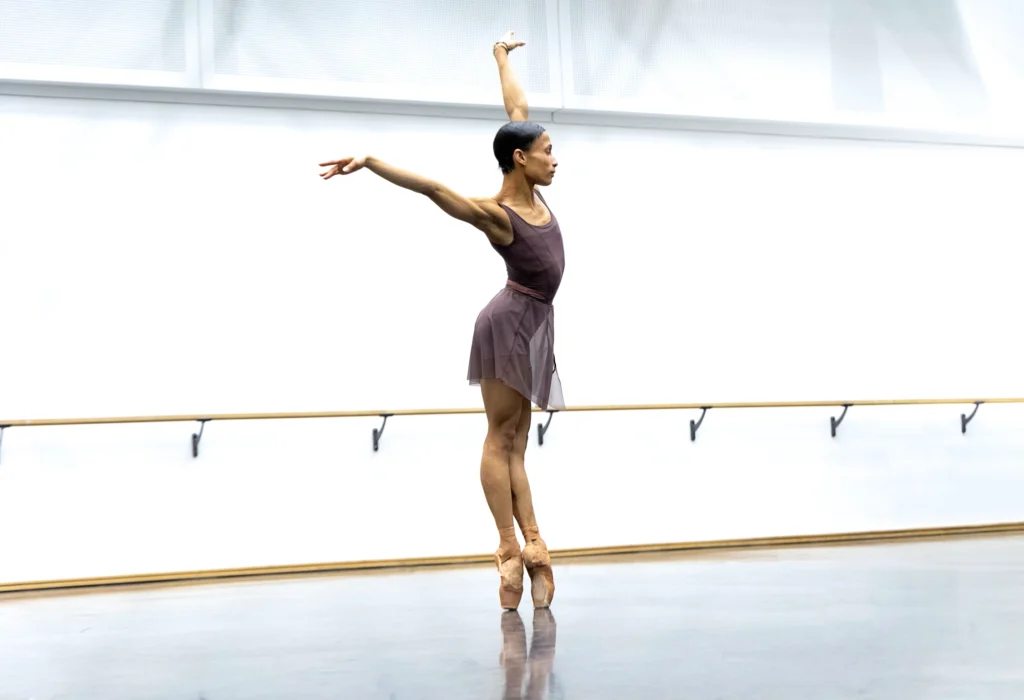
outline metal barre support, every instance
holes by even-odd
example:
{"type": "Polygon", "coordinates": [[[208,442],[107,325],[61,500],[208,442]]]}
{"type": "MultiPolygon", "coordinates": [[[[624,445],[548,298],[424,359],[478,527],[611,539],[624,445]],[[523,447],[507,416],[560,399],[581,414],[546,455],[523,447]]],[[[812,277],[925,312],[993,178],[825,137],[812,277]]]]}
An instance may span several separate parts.
{"type": "Polygon", "coordinates": [[[837,429],[844,419],[848,409],[852,404],[843,404],[843,412],[837,420],[834,416],[830,417],[831,425],[831,436],[834,438],[836,435],[836,431],[837,429]]]}
{"type": "Polygon", "coordinates": [[[5,429],[11,426],[4,425],[0,425],[0,454],[2,454],[2,446],[3,434],[5,429]]]}
{"type": "Polygon", "coordinates": [[[974,404],[975,407],[973,412],[968,416],[961,414],[961,421],[962,433],[965,434],[968,425],[974,417],[978,410],[978,409],[983,402],[977,400],[974,404]]]}
{"type": "Polygon", "coordinates": [[[194,458],[198,457],[199,444],[204,430],[205,424],[209,419],[198,419],[200,425],[200,429],[198,433],[193,433],[191,437],[192,449],[192,453],[194,458]]]}
{"type": "Polygon", "coordinates": [[[373,451],[376,452],[379,450],[379,442],[385,428],[388,417],[392,416],[394,414],[381,414],[383,421],[380,429],[374,428],[372,432],[373,440],[373,451]]]}
{"type": "Polygon", "coordinates": [[[690,428],[691,442],[695,441],[697,431],[702,423],[704,419],[706,414],[710,407],[702,407],[702,413],[700,419],[695,422],[692,418],[690,421],[690,428]]]}
{"type": "Polygon", "coordinates": [[[549,416],[546,422],[543,426],[539,424],[537,426],[537,433],[538,445],[542,446],[544,443],[544,436],[548,429],[555,411],[548,411],[549,416]]]}

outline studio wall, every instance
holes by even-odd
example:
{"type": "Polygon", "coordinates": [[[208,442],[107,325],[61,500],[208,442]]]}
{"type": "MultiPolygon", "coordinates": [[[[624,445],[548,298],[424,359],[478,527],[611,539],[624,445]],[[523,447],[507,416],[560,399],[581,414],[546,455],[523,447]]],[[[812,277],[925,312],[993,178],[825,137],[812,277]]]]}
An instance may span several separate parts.
{"type": "MultiPolygon", "coordinates": [[[[476,313],[504,283],[504,266],[480,233],[367,172],[322,183],[318,161],[365,151],[474,195],[494,195],[501,180],[489,148],[498,120],[82,100],[0,97],[1,297],[5,300],[1,350],[0,419],[480,406],[479,393],[465,382],[470,335],[476,313]]],[[[569,405],[595,404],[1024,396],[1016,306],[1020,297],[1018,201],[1024,150],[552,124],[548,122],[560,166],[547,198],[564,230],[568,269],[556,303],[556,353],[569,405]]],[[[207,424],[197,459],[190,452],[191,424],[8,428],[0,452],[0,582],[283,564],[474,554],[492,552],[497,542],[478,480],[482,415],[390,419],[378,453],[370,448],[378,418],[207,424]]],[[[959,414],[972,406],[852,408],[834,439],[828,431],[833,408],[712,410],[692,443],[687,423],[697,412],[566,413],[554,416],[542,448],[532,438],[527,459],[542,531],[554,549],[1021,521],[1022,407],[986,404],[962,435],[959,414]]]]}

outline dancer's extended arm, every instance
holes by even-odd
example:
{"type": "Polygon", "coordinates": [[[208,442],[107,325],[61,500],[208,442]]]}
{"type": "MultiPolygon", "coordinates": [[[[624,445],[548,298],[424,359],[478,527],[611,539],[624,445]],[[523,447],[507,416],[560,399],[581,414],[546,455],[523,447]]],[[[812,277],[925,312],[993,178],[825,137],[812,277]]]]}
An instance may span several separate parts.
{"type": "Polygon", "coordinates": [[[508,216],[494,200],[489,198],[470,198],[460,195],[441,183],[386,163],[372,156],[344,158],[320,163],[321,167],[329,167],[320,175],[325,181],[336,175],[348,175],[365,168],[394,184],[426,196],[452,217],[468,223],[481,230],[496,244],[505,245],[512,242],[513,234],[508,216]]]}
{"type": "Polygon", "coordinates": [[[511,66],[509,55],[514,49],[525,45],[525,42],[514,40],[514,32],[509,31],[501,40],[494,45],[493,51],[498,67],[504,105],[510,121],[527,121],[529,114],[526,93],[511,66]]]}

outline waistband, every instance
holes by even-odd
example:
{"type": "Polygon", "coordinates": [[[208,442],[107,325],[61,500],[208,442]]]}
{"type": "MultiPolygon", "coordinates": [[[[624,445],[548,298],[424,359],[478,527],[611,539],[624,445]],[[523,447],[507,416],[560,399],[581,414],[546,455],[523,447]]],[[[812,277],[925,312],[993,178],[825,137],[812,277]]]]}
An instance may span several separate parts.
{"type": "Polygon", "coordinates": [[[552,304],[543,295],[536,291],[511,280],[506,280],[506,287],[513,290],[528,296],[541,302],[548,305],[552,304]]]}

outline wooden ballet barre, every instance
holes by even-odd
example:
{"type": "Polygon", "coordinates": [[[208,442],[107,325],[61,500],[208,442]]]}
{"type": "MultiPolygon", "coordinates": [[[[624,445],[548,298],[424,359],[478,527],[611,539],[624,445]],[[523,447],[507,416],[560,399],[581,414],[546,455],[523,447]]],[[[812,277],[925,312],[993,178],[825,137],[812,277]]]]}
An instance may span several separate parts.
{"type": "MultiPolygon", "coordinates": [[[[970,415],[961,414],[961,425],[962,433],[966,433],[967,424],[973,419],[982,403],[1005,404],[1024,403],[1024,398],[989,398],[987,399],[895,399],[873,400],[762,402],[741,402],[694,404],[665,404],[569,407],[564,411],[592,411],[613,410],[622,411],[645,410],[702,410],[699,420],[690,420],[690,429],[691,441],[695,441],[697,432],[709,409],[800,408],[817,407],[842,407],[843,411],[839,418],[830,417],[831,434],[834,439],[838,428],[850,407],[934,405],[974,404],[974,409],[970,415]]],[[[543,436],[548,426],[538,425],[538,442],[543,445],[543,436]]]]}
{"type": "MultiPolygon", "coordinates": [[[[192,435],[193,458],[198,456],[198,448],[206,422],[214,421],[286,420],[367,417],[378,417],[383,419],[382,427],[373,429],[373,450],[378,451],[379,442],[388,418],[398,416],[464,415],[484,413],[484,408],[444,408],[266,413],[205,414],[42,419],[0,420],[0,448],[5,428],[14,427],[30,427],[181,422],[200,422],[200,431],[192,435]]],[[[667,410],[702,410],[699,420],[690,420],[691,441],[696,440],[696,433],[709,409],[744,409],[842,407],[843,411],[839,418],[830,417],[832,438],[851,407],[974,404],[974,410],[969,416],[961,413],[961,429],[965,434],[968,423],[973,419],[981,404],[1024,404],[1024,398],[961,398],[957,399],[910,399],[754,402],[644,404],[596,405],[569,406],[563,409],[545,411],[534,407],[533,412],[548,412],[547,424],[538,425],[538,443],[542,445],[553,414],[559,412],[638,411],[667,410]]]]}

